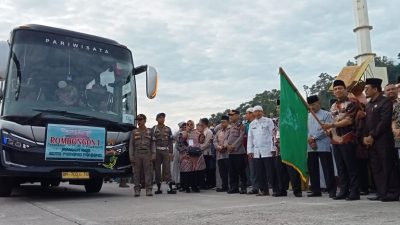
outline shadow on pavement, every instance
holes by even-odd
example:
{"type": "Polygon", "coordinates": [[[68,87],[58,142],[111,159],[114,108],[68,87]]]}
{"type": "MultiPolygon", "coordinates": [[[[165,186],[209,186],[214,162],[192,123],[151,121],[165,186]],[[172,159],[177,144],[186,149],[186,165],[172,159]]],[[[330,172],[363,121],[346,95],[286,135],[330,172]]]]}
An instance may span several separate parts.
{"type": "Polygon", "coordinates": [[[51,187],[42,187],[38,184],[30,184],[26,185],[21,185],[13,190],[12,196],[10,198],[16,199],[17,198],[21,198],[21,200],[25,200],[33,201],[37,200],[44,201],[51,201],[70,200],[101,199],[121,196],[124,196],[120,193],[116,193],[104,192],[100,191],[99,193],[88,193],[84,190],[83,186],[75,186],[67,185],[69,186],[51,187]]]}

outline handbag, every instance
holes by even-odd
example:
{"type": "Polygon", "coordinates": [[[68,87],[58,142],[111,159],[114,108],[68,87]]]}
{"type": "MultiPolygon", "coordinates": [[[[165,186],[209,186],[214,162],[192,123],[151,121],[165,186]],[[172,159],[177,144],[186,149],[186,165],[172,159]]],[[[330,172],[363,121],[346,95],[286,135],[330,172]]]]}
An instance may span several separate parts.
{"type": "Polygon", "coordinates": [[[202,155],[202,150],[198,147],[189,147],[188,152],[189,155],[194,157],[198,157],[202,155]]]}

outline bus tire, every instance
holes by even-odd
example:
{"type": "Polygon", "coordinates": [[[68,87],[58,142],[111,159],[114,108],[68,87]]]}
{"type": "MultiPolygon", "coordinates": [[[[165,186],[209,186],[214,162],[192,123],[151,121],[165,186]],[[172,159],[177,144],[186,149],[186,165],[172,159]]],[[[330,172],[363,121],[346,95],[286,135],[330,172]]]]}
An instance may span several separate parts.
{"type": "Polygon", "coordinates": [[[52,181],[50,183],[51,187],[58,187],[60,185],[61,181],[57,180],[52,181]]]}
{"type": "Polygon", "coordinates": [[[10,178],[0,177],[0,197],[9,197],[11,195],[13,187],[13,183],[11,179],[10,178]]]}
{"type": "Polygon", "coordinates": [[[40,182],[41,187],[44,188],[48,188],[50,186],[50,182],[46,180],[44,180],[40,182]]]}
{"type": "Polygon", "coordinates": [[[103,184],[103,179],[101,178],[97,178],[87,181],[84,185],[85,189],[87,193],[96,193],[100,192],[101,189],[103,184]]]}

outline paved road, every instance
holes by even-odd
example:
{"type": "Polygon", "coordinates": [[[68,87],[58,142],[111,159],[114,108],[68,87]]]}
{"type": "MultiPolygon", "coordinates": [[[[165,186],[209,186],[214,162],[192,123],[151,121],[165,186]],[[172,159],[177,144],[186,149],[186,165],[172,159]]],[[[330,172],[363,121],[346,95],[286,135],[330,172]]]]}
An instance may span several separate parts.
{"type": "Polygon", "coordinates": [[[226,225],[265,224],[283,225],[292,224],[300,225],[305,224],[331,225],[346,224],[352,225],[357,224],[363,225],[390,224],[396,225],[400,224],[400,202],[385,203],[379,202],[369,202],[364,196],[361,201],[350,202],[342,201],[333,201],[326,197],[320,198],[296,198],[291,195],[285,198],[247,196],[238,194],[232,195],[217,193],[211,190],[196,194],[179,193],[175,195],[164,194],[160,196],[134,198],[132,189],[122,189],[113,184],[105,184],[100,194],[87,195],[82,186],[72,186],[63,183],[59,188],[42,189],[38,186],[26,185],[17,190],[11,198],[0,198],[0,224],[14,225],[27,224],[50,225],[93,224],[158,224],[163,225],[186,224],[222,224],[226,225]]]}

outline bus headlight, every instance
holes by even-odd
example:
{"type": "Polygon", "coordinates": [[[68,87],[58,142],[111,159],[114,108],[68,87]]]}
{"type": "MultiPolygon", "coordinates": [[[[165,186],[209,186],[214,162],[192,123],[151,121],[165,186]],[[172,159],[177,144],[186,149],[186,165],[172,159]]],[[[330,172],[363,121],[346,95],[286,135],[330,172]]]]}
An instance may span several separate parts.
{"type": "Polygon", "coordinates": [[[10,133],[6,131],[2,131],[2,144],[6,146],[18,149],[25,150],[32,148],[32,147],[36,146],[36,143],[35,142],[17,135],[10,133]]]}

